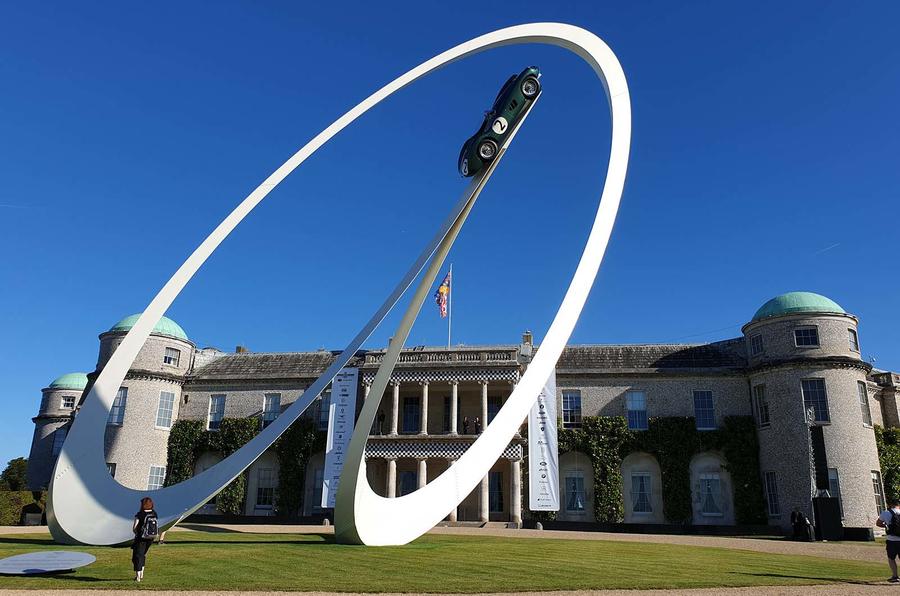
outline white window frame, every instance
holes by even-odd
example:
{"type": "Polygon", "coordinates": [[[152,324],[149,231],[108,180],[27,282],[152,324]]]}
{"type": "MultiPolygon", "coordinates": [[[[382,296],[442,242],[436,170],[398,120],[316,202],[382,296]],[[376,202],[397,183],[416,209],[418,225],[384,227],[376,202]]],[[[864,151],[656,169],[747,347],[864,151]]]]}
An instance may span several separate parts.
{"type": "Polygon", "coordinates": [[[628,390],[625,395],[626,415],[626,419],[627,425],[630,430],[647,430],[649,426],[649,420],[646,396],[645,392],[641,390],[628,390]],[[632,425],[632,412],[638,413],[643,412],[642,426],[638,425],[632,425]],[[631,409],[632,402],[639,398],[643,405],[643,409],[637,408],[631,409]]]}
{"type": "Polygon", "coordinates": [[[174,420],[174,414],[175,396],[174,392],[165,391],[161,391],[159,396],[155,427],[162,430],[170,430],[174,420]],[[171,401],[167,397],[166,400],[171,402],[166,405],[164,402],[164,396],[170,396],[171,396],[171,401]],[[166,421],[165,414],[168,413],[168,421],[166,421]]]}
{"type": "Polygon", "coordinates": [[[857,381],[858,397],[860,406],[863,425],[868,428],[873,428],[873,421],[868,396],[867,382],[863,381],[857,381]]]}
{"type": "Polygon", "coordinates": [[[848,328],[848,338],[850,350],[857,353],[860,353],[860,349],[858,336],[858,332],[852,328],[848,328]]]}
{"type": "Polygon", "coordinates": [[[751,356],[756,356],[761,355],[764,351],[764,345],[762,335],[761,333],[757,333],[750,336],[750,350],[751,356]]]}
{"type": "Polygon", "coordinates": [[[74,396],[62,396],[60,404],[60,409],[65,410],[74,410],[76,404],[77,398],[74,396]],[[67,406],[67,402],[72,404],[67,406]]]}
{"type": "Polygon", "coordinates": [[[766,384],[753,385],[753,394],[754,408],[756,413],[757,425],[758,428],[769,428],[771,421],[771,414],[768,401],[766,394],[766,384]]]}
{"type": "Polygon", "coordinates": [[[164,350],[163,364],[168,366],[179,367],[180,361],[181,351],[175,348],[169,347],[165,347],[164,350]],[[174,351],[174,355],[172,354],[174,351]]]}
{"type": "Polygon", "coordinates": [[[128,393],[128,388],[123,386],[119,388],[113,402],[107,422],[107,426],[122,426],[124,421],[124,417],[126,409],[128,393]]]}
{"type": "Polygon", "coordinates": [[[697,430],[705,431],[706,430],[714,430],[717,428],[716,417],[715,400],[713,392],[710,390],[695,390],[692,391],[695,423],[697,430]],[[712,422],[711,426],[702,426],[698,416],[697,401],[698,394],[709,394],[711,411],[712,413],[712,422]]]}
{"type": "Polygon", "coordinates": [[[117,464],[112,462],[106,462],[107,470],[111,477],[114,478],[116,473],[117,464]]]}
{"type": "Polygon", "coordinates": [[[563,389],[561,399],[563,428],[572,429],[582,428],[582,397],[580,389],[563,389]],[[567,402],[571,406],[573,400],[577,400],[577,408],[572,407],[566,408],[567,402]]]}
{"type": "Polygon", "coordinates": [[[720,474],[716,472],[707,472],[699,474],[699,482],[698,495],[700,504],[699,511],[700,515],[704,517],[723,517],[725,509],[724,486],[720,474]],[[720,510],[719,512],[709,512],[703,511],[703,499],[704,495],[703,488],[703,481],[716,480],[718,491],[718,495],[713,495],[713,500],[720,510]]]}
{"type": "Polygon", "coordinates": [[[265,468],[261,467],[257,469],[257,481],[256,500],[253,508],[263,510],[270,510],[274,509],[275,498],[275,494],[277,486],[277,480],[274,468],[268,467],[265,468]],[[260,498],[263,494],[262,491],[272,491],[268,494],[268,498],[263,500],[270,500],[271,502],[267,504],[260,504],[260,498]]]}
{"type": "Polygon", "coordinates": [[[159,466],[151,465],[149,469],[147,490],[155,490],[163,487],[165,482],[166,474],[166,466],[159,466]],[[155,477],[158,481],[158,483],[153,482],[155,477]]]}
{"type": "Polygon", "coordinates": [[[221,427],[221,423],[224,418],[226,399],[226,394],[210,394],[208,405],[207,426],[207,430],[217,432],[221,427]],[[216,406],[214,410],[214,405],[216,406]]]}
{"type": "Polygon", "coordinates": [[[818,332],[818,327],[814,325],[805,325],[794,328],[793,332],[795,347],[802,349],[813,349],[821,347],[821,339],[818,332]],[[797,342],[798,338],[797,333],[800,331],[807,331],[811,330],[815,332],[816,344],[804,344],[802,345],[797,342]]]}
{"type": "Polygon", "coordinates": [[[809,378],[801,379],[801,395],[804,411],[808,411],[811,406],[807,404],[807,399],[804,390],[804,383],[807,382],[817,381],[821,382],[824,398],[824,406],[825,418],[820,420],[818,409],[814,408],[816,415],[815,423],[820,424],[830,424],[830,409],[828,397],[827,386],[825,379],[821,377],[811,377],[809,378]]]}
{"type": "Polygon", "coordinates": [[[64,442],[67,436],[68,430],[68,426],[63,426],[56,429],[53,434],[53,442],[51,448],[51,456],[55,458],[59,455],[63,447],[64,442]]]}
{"type": "Polygon", "coordinates": [[[883,485],[881,477],[880,471],[876,470],[871,470],[871,477],[878,516],[887,508],[886,504],[883,485]]]}
{"type": "Polygon", "coordinates": [[[281,412],[281,393],[265,393],[263,399],[263,408],[261,420],[262,428],[266,428],[270,424],[276,419],[277,419],[281,412]]]}
{"type": "Polygon", "coordinates": [[[585,485],[585,473],[581,470],[571,470],[566,473],[564,481],[564,505],[566,513],[572,515],[586,515],[588,506],[587,501],[587,497],[585,485]],[[581,493],[582,501],[581,499],[582,509],[569,508],[569,505],[572,495],[581,493]],[[572,490],[570,482],[575,482],[576,489],[572,490]],[[579,480],[581,484],[580,491],[577,486],[579,480]]]}
{"type": "Polygon", "coordinates": [[[652,488],[652,474],[648,471],[632,471],[630,477],[630,483],[631,491],[630,491],[632,510],[632,514],[637,515],[653,515],[652,488]],[[638,510],[634,507],[638,503],[638,498],[641,493],[635,494],[634,487],[634,481],[638,476],[646,479],[645,488],[646,486],[646,498],[648,510],[638,510]]]}
{"type": "Polygon", "coordinates": [[[842,519],[844,519],[844,512],[840,484],[840,476],[837,468],[828,468],[829,491],[832,497],[836,497],[838,500],[840,514],[842,519]]]}
{"type": "Polygon", "coordinates": [[[767,516],[773,518],[781,516],[780,505],[777,482],[777,476],[775,471],[765,471],[763,474],[763,485],[766,502],[767,516]]]}
{"type": "Polygon", "coordinates": [[[330,412],[331,390],[329,385],[317,398],[318,403],[317,405],[316,426],[319,431],[327,431],[330,420],[330,412]]]}

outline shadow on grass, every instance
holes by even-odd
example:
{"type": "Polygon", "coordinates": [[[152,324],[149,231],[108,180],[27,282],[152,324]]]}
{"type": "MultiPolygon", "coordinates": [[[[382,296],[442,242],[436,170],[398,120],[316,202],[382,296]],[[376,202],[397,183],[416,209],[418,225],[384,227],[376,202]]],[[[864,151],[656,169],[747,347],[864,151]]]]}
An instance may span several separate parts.
{"type": "Polygon", "coordinates": [[[200,545],[204,544],[217,545],[227,545],[232,544],[241,545],[264,544],[302,545],[313,546],[329,545],[342,546],[348,545],[337,545],[332,534],[304,534],[304,536],[311,538],[319,538],[319,540],[309,539],[293,539],[281,540],[277,539],[277,535],[271,535],[273,538],[265,539],[204,539],[198,540],[187,538],[187,539],[180,537],[174,540],[167,540],[164,546],[154,545],[154,548],[166,548],[170,546],[183,545],[200,545]]]}
{"type": "Polygon", "coordinates": [[[778,573],[739,572],[728,572],[733,575],[738,575],[760,577],[767,577],[785,579],[793,579],[821,581],[836,584],[869,585],[883,583],[879,581],[853,580],[836,577],[825,577],[813,575],[797,575],[778,573]]]}
{"type": "Polygon", "coordinates": [[[189,523],[191,524],[182,524],[177,527],[181,528],[212,533],[244,533],[239,530],[235,530],[222,527],[203,524],[189,523]]]}
{"type": "Polygon", "coordinates": [[[0,546],[7,545],[24,545],[29,544],[47,546],[66,546],[64,545],[58,545],[49,538],[14,538],[2,537],[0,540],[0,546]]]}

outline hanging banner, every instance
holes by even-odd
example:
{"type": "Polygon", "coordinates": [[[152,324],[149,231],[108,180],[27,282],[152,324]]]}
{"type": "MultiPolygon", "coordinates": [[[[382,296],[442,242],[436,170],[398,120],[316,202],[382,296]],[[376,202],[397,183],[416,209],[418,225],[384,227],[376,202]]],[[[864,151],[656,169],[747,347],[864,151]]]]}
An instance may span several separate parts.
{"type": "Polygon", "coordinates": [[[333,379],[329,409],[328,428],[326,446],[321,508],[334,508],[339,481],[347,451],[354,427],[358,381],[358,368],[344,368],[333,379]]]}
{"type": "Polygon", "coordinates": [[[530,511],[559,511],[560,506],[557,431],[557,410],[555,370],[548,379],[531,410],[528,419],[529,498],[530,511]]]}

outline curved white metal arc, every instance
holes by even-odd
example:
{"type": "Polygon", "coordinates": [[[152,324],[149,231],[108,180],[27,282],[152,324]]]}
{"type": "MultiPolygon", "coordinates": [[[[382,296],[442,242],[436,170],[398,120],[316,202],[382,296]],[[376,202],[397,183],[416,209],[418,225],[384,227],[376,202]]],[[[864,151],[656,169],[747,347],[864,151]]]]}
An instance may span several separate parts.
{"type": "MultiPolygon", "coordinates": [[[[271,175],[235,208],[199,246],[158,293],[123,340],[94,383],[68,436],[54,470],[48,501],[48,520],[53,537],[60,542],[77,542],[91,544],[116,544],[131,540],[130,523],[137,498],[149,492],[129,489],[117,483],[107,474],[103,454],[103,430],[113,399],[131,364],[155,325],[183,288],[214,250],[266,195],[307,158],[342,129],[388,96],[419,78],[455,60],[497,46],[519,43],[550,43],[578,51],[578,36],[594,36],[579,28],[558,24],[528,24],[509,28],[488,34],[444,52],[396,79],[367,98],[315,137],[271,175]]],[[[466,207],[468,200],[462,200],[431,244],[375,315],[328,370],[287,410],[263,432],[228,458],[196,477],[171,487],[152,492],[163,527],[170,526],[190,513],[241,473],[294,421],[348,360],[397,301],[466,207]]],[[[617,87],[610,84],[607,91],[615,98],[617,87]]],[[[627,90],[622,76],[624,102],[627,108],[627,90]]],[[[606,47],[613,64],[619,65],[606,47]]],[[[621,168],[627,160],[627,146],[621,168]]]]}
{"type": "Polygon", "coordinates": [[[365,402],[348,449],[338,491],[336,514],[336,535],[339,542],[373,545],[396,545],[408,543],[434,527],[482,481],[517,431],[554,367],[572,332],[591,289],[608,243],[624,186],[631,136],[630,102],[625,77],[618,60],[602,40],[586,30],[559,24],[534,24],[502,30],[459,46],[461,52],[470,53],[484,47],[525,42],[521,36],[527,30],[526,40],[565,47],[582,57],[592,68],[606,87],[612,121],[611,151],[604,187],[593,225],[577,268],[560,307],[536,355],[510,397],[484,432],[453,466],[421,489],[400,498],[385,498],[373,493],[366,476],[364,454],[368,431],[372,425],[380,400],[424,296],[454,238],[452,231],[441,244],[402,320],[370,390],[370,395],[378,397],[365,402]]]}

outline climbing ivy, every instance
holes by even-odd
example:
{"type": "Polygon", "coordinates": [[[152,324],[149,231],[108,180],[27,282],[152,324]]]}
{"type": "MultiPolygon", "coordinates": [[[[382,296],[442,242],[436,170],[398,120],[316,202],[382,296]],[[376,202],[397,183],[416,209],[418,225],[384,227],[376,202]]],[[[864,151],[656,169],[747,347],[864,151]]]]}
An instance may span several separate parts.
{"type": "Polygon", "coordinates": [[[875,425],[875,434],[885,494],[886,502],[890,503],[900,496],[900,428],[883,428],[875,425]]]}
{"type": "Polygon", "coordinates": [[[624,417],[584,417],[581,429],[562,429],[559,434],[559,452],[578,451],[585,453],[592,462],[594,481],[594,515],[598,522],[616,523],[623,520],[621,463],[625,456],[635,452],[647,452],[655,457],[660,466],[665,519],[673,523],[690,523],[692,516],[690,476],[690,462],[693,456],[703,451],[720,451],[726,460],[725,468],[732,478],[736,522],[740,524],[766,524],[762,485],[759,475],[758,444],[753,418],[743,416],[726,417],[722,428],[709,431],[697,431],[693,417],[651,418],[646,431],[629,431],[624,417]]]}
{"type": "MultiPolygon", "coordinates": [[[[212,432],[205,429],[203,421],[189,420],[179,420],[173,425],[169,435],[166,486],[176,484],[193,476],[198,458],[204,453],[217,452],[226,458],[257,435],[259,431],[259,420],[255,418],[226,418],[221,421],[219,430],[212,432]]],[[[312,422],[306,419],[299,419],[275,442],[274,447],[279,460],[280,480],[276,500],[276,511],[281,515],[291,516],[298,515],[303,506],[303,480],[307,464],[311,455],[323,449],[325,444],[325,434],[317,430],[312,422]]],[[[246,497],[247,478],[244,472],[217,495],[216,506],[221,513],[236,515],[242,512],[246,497]]]]}

